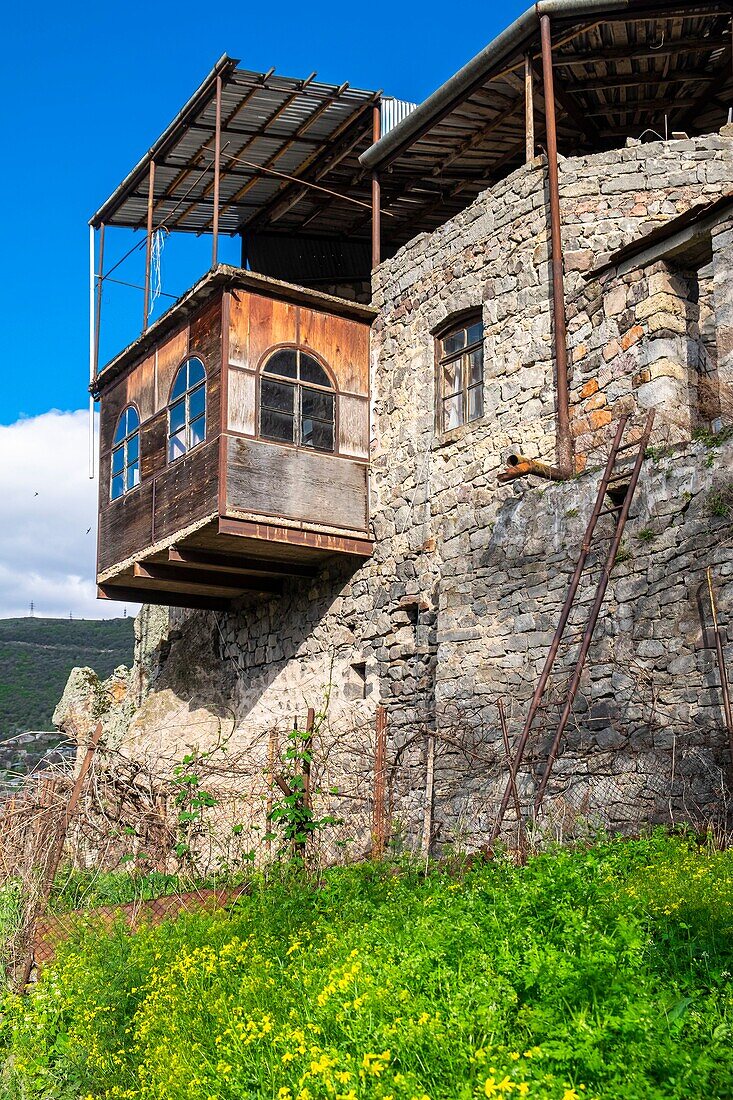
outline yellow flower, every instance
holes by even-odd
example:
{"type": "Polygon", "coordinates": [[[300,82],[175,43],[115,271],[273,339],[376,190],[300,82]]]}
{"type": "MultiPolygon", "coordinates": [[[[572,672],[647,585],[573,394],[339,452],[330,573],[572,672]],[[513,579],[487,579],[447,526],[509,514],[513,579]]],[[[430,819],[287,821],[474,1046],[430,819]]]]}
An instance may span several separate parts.
{"type": "Polygon", "coordinates": [[[486,1079],[484,1086],[484,1092],[487,1097],[492,1097],[498,1094],[499,1089],[494,1077],[493,1076],[486,1079]]]}
{"type": "Polygon", "coordinates": [[[562,1100],[579,1100],[578,1094],[574,1088],[566,1089],[563,1095],[562,1100]]]}
{"type": "Polygon", "coordinates": [[[282,1086],[279,1090],[277,1095],[279,1100],[292,1100],[292,1094],[290,1088],[286,1086],[282,1086]]]}
{"type": "Polygon", "coordinates": [[[519,1096],[526,1097],[529,1093],[529,1083],[522,1081],[517,1086],[519,1096]]]}
{"type": "Polygon", "coordinates": [[[513,1090],[514,1084],[510,1078],[506,1074],[500,1083],[499,1082],[497,1087],[500,1092],[507,1093],[513,1090]]]}

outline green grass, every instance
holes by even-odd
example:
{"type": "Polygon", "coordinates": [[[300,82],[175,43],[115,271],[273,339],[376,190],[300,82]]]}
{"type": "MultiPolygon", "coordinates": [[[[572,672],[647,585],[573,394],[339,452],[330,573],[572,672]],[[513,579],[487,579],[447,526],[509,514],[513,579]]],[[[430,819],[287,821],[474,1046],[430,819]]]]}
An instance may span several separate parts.
{"type": "Polygon", "coordinates": [[[63,691],[71,669],[76,666],[89,666],[102,678],[107,677],[119,664],[131,665],[133,653],[133,620],[120,618],[108,620],[74,620],[35,618],[0,619],[0,738],[31,730],[53,730],[51,717],[63,691]]]}
{"type": "Polygon", "coordinates": [[[713,1100],[733,1095],[733,854],[698,846],[690,838],[657,836],[637,841],[607,841],[583,851],[560,851],[534,857],[524,869],[503,861],[475,866],[459,878],[438,866],[425,876],[416,868],[368,864],[329,872],[318,885],[291,878],[259,885],[228,914],[186,915],[164,926],[136,932],[81,929],[26,1000],[7,998],[2,1027],[5,1095],[11,1099],[103,1097],[107,1100],[235,1100],[248,1097],[288,1100],[425,1100],[524,1096],[557,1100],[713,1100]]]}

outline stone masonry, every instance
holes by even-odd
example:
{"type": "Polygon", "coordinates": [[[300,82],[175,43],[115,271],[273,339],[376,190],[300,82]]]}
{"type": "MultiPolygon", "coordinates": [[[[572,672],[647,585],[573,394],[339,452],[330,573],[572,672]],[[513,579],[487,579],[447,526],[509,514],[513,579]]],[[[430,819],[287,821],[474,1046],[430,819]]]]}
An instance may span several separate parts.
{"type": "MultiPolygon", "coordinates": [[[[618,417],[630,413],[637,435],[649,407],[658,411],[655,432],[566,738],[548,792],[544,821],[563,833],[582,820],[631,831],[654,822],[724,823],[729,813],[730,769],[704,572],[711,565],[724,627],[733,609],[733,443],[726,442],[733,352],[731,226],[725,222],[713,233],[711,270],[692,271],[660,261],[620,277],[593,275],[615,250],[689,208],[733,190],[733,139],[723,134],[642,145],[560,162],[560,189],[565,255],[572,423],[578,475],[562,484],[527,478],[502,486],[496,481],[509,449],[554,464],[555,416],[546,168],[542,157],[512,174],[435,232],[420,235],[375,272],[372,353],[371,521],[376,542],[373,557],[359,566],[331,561],[314,581],[290,581],[282,597],[220,613],[142,611],[135,676],[140,698],[121,738],[129,749],[207,744],[230,717],[237,746],[260,745],[262,733],[327,702],[327,720],[344,784],[357,766],[350,746],[357,730],[369,758],[377,702],[387,706],[390,807],[394,836],[410,847],[479,847],[487,841],[507,775],[495,701],[505,699],[512,739],[518,734],[552,635],[618,417]],[[484,418],[442,437],[436,426],[434,332],[456,313],[480,306],[484,314],[484,418]]],[[[546,752],[546,734],[537,733],[519,782],[527,804],[546,752]]],[[[594,591],[581,589],[578,623],[594,591]]]]}

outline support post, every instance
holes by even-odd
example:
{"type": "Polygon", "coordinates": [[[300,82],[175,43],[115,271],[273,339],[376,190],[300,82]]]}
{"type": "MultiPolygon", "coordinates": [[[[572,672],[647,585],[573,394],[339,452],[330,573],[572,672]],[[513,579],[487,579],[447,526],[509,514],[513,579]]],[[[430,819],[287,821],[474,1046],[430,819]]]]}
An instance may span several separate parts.
{"type": "Polygon", "coordinates": [[[151,161],[150,165],[147,210],[147,231],[144,292],[143,331],[148,328],[152,247],[154,198],[155,168],[155,162],[151,161]]]}
{"type": "Polygon", "coordinates": [[[222,85],[221,74],[216,79],[216,108],[215,131],[214,171],[212,234],[212,268],[216,267],[218,259],[219,216],[220,194],[221,129],[222,85]]]}
{"type": "Polygon", "coordinates": [[[532,58],[529,52],[524,55],[525,106],[525,159],[527,164],[534,159],[535,153],[534,119],[533,76],[532,58]]]}
{"type": "Polygon", "coordinates": [[[88,471],[89,479],[93,479],[95,471],[94,403],[94,398],[91,392],[91,387],[95,379],[95,346],[96,342],[95,327],[95,288],[94,284],[95,272],[95,228],[90,224],[89,229],[89,380],[90,386],[89,407],[88,442],[88,471]]]}
{"type": "Polygon", "coordinates": [[[96,301],[95,316],[94,339],[94,379],[98,373],[99,359],[101,315],[103,280],[104,276],[103,271],[104,251],[105,229],[105,223],[100,224],[99,251],[97,266],[96,283],[96,301]]]}
{"type": "Polygon", "coordinates": [[[386,806],[385,802],[386,776],[386,729],[387,725],[386,710],[384,704],[379,704],[376,713],[376,731],[374,766],[374,791],[372,837],[372,853],[375,858],[379,858],[383,855],[386,841],[386,806]]]}
{"type": "MultiPolygon", "coordinates": [[[[376,269],[381,261],[381,188],[378,175],[375,171],[372,175],[372,270],[376,269]]],[[[381,138],[381,108],[378,102],[373,108],[373,117],[372,138],[374,144],[381,138]]]]}
{"type": "Polygon", "coordinates": [[[569,409],[565,299],[557,150],[557,142],[550,17],[542,14],[540,20],[548,163],[548,180],[550,207],[551,253],[554,334],[556,378],[557,424],[557,465],[566,477],[572,474],[572,450],[569,420],[569,409]]]}

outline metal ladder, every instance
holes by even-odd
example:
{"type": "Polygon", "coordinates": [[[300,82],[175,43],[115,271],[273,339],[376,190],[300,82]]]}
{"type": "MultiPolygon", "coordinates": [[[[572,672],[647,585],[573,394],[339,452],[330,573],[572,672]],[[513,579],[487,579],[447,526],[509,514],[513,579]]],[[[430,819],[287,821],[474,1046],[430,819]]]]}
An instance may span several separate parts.
{"type": "MultiPolygon", "coordinates": [[[[530,736],[545,702],[546,689],[563,640],[578,591],[587,566],[598,521],[603,516],[614,515],[615,523],[610,544],[597,581],[595,595],[581,635],[570,637],[570,645],[580,640],[581,644],[571,675],[562,693],[561,710],[534,800],[534,816],[538,815],[563,734],[568,724],[595,628],[618,552],[653,425],[654,410],[648,413],[640,440],[627,443],[622,442],[629,416],[620,418],[601,481],[596,499],[549,651],[532,697],[523,728],[509,766],[509,777],[489,843],[498,838],[530,736]],[[607,493],[613,502],[610,506],[604,506],[607,493]],[[623,464],[633,459],[633,466],[624,470],[623,464]]],[[[596,543],[604,536],[598,535],[596,543]]]]}

